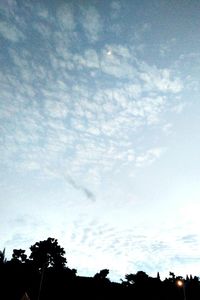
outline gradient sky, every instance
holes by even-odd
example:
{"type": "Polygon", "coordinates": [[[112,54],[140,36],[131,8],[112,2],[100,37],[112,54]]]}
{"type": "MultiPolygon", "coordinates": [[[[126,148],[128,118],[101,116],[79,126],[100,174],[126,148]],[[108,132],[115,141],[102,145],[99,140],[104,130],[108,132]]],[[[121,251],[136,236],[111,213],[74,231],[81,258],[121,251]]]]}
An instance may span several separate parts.
{"type": "Polygon", "coordinates": [[[50,236],[57,238],[60,245],[65,248],[69,267],[77,268],[79,275],[92,276],[101,269],[109,268],[111,280],[118,280],[126,274],[142,270],[155,277],[158,270],[163,277],[172,271],[179,275],[200,275],[200,158],[200,102],[200,0],[126,0],[120,1],[96,0],[74,1],[0,0],[0,221],[0,239],[1,251],[5,246],[7,257],[11,256],[12,248],[20,248],[28,250],[29,246],[50,236]]]}

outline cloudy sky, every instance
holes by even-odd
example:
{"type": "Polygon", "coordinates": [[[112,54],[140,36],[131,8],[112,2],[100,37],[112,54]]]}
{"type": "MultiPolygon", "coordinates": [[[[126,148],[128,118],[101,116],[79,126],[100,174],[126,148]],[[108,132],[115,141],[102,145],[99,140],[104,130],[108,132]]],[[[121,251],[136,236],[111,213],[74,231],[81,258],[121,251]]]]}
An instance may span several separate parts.
{"type": "Polygon", "coordinates": [[[78,268],[78,274],[92,276],[101,269],[109,267],[111,280],[118,280],[126,274],[143,270],[154,277],[159,270],[162,278],[172,271],[179,275],[200,275],[200,236],[199,232],[200,192],[200,132],[200,105],[199,101],[200,83],[200,2],[196,0],[125,0],[121,1],[95,0],[76,1],[52,0],[1,0],[0,5],[0,201],[0,240],[1,250],[5,247],[8,258],[13,248],[27,249],[37,241],[52,237],[57,238],[60,245],[65,248],[69,267],[78,268]]]}

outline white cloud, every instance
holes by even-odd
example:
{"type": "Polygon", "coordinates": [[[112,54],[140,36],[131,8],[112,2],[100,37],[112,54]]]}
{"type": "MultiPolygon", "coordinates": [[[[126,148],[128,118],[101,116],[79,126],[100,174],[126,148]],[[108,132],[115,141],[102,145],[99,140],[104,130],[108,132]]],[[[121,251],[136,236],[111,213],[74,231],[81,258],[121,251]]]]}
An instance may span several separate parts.
{"type": "Polygon", "coordinates": [[[88,7],[87,9],[83,10],[83,20],[82,24],[85,31],[85,33],[89,41],[89,42],[93,43],[99,40],[100,35],[102,30],[102,24],[100,16],[97,10],[93,7],[88,7]]]}
{"type": "Polygon", "coordinates": [[[23,169],[25,169],[29,171],[39,170],[40,168],[40,167],[39,163],[38,163],[34,161],[25,161],[27,162],[23,162],[20,167],[23,169]]]}
{"type": "Polygon", "coordinates": [[[130,64],[134,59],[131,55],[128,48],[120,45],[107,45],[104,50],[102,56],[100,63],[101,70],[105,73],[115,77],[118,78],[126,78],[130,80],[136,73],[135,68],[132,63],[130,64]],[[108,50],[110,54],[109,56],[108,54],[108,50]]]}
{"type": "Polygon", "coordinates": [[[138,26],[136,28],[134,32],[134,38],[137,40],[141,40],[143,38],[144,34],[150,31],[151,29],[151,24],[149,23],[145,23],[147,22],[143,23],[141,26],[141,24],[138,26]]]}
{"type": "Polygon", "coordinates": [[[163,126],[163,130],[166,135],[168,135],[172,133],[173,125],[170,123],[168,123],[163,126]]]}
{"type": "MultiPolygon", "coordinates": [[[[118,281],[129,273],[135,273],[140,270],[146,271],[148,275],[155,276],[158,271],[163,279],[169,275],[169,271],[173,271],[177,275],[185,276],[187,272],[191,273],[198,272],[196,265],[200,258],[195,254],[200,244],[199,235],[191,234],[186,227],[182,227],[182,231],[178,232],[176,227],[168,227],[167,232],[162,226],[159,228],[163,235],[159,235],[154,231],[145,230],[138,224],[131,223],[132,228],[127,228],[120,228],[115,225],[114,219],[100,221],[100,218],[95,210],[96,217],[89,217],[85,213],[89,208],[92,212],[92,204],[90,203],[81,211],[76,209],[76,214],[69,219],[65,215],[65,219],[59,215],[59,225],[56,232],[51,230],[51,236],[56,237],[59,243],[66,251],[66,257],[68,262],[68,266],[72,268],[77,268],[78,275],[88,276],[92,276],[102,268],[107,268],[110,270],[109,277],[113,280],[118,281]]],[[[17,248],[28,249],[31,245],[40,240],[46,239],[49,235],[50,229],[50,224],[38,215],[21,214],[18,218],[10,219],[10,223],[15,230],[11,234],[7,232],[4,242],[7,251],[11,254],[11,248],[17,248]],[[43,231],[40,230],[42,225],[43,231]]],[[[50,214],[55,217],[57,211],[55,207],[50,214]]],[[[68,204],[68,211],[72,212],[68,204]]]]}
{"type": "Polygon", "coordinates": [[[51,34],[51,30],[50,26],[48,26],[45,24],[41,22],[37,21],[37,22],[33,24],[33,28],[40,33],[42,37],[47,38],[49,38],[51,34]]]}
{"type": "Polygon", "coordinates": [[[148,150],[147,149],[146,153],[139,155],[136,158],[136,166],[140,167],[144,167],[144,166],[152,164],[156,159],[160,158],[160,157],[165,149],[161,148],[153,148],[148,150]]]}
{"type": "MultiPolygon", "coordinates": [[[[19,151],[19,160],[15,162],[16,166],[20,164],[28,171],[28,162],[33,166],[39,164],[44,172],[62,177],[63,169],[67,168],[73,172],[76,178],[92,180],[91,174],[95,174],[95,181],[100,179],[103,173],[118,170],[129,162],[132,166],[148,164],[160,156],[154,151],[150,150],[145,153],[139,153],[135,151],[136,143],[134,142],[138,129],[145,131],[145,127],[159,125],[161,114],[171,105],[168,100],[168,93],[175,94],[181,91],[182,85],[180,81],[170,69],[159,69],[138,59],[130,46],[112,43],[103,45],[101,50],[92,47],[90,41],[98,41],[102,28],[100,16],[96,9],[91,6],[87,11],[82,9],[84,20],[82,24],[90,43],[80,51],[73,47],[77,40],[73,41],[68,33],[72,33],[77,36],[77,24],[71,5],[60,5],[56,13],[56,19],[50,18],[51,25],[59,19],[60,29],[57,25],[50,33],[42,19],[46,18],[47,10],[38,22],[33,24],[36,30],[43,34],[43,40],[48,49],[47,55],[41,60],[40,54],[32,55],[31,49],[14,50],[8,49],[13,69],[6,70],[6,75],[2,73],[2,82],[4,82],[1,95],[9,101],[1,109],[1,114],[7,119],[12,116],[17,118],[16,127],[16,136],[10,132],[8,126],[4,125],[4,133],[9,157],[19,151]],[[49,33],[51,37],[52,47],[49,47],[49,33]],[[61,160],[65,166],[60,169],[61,160]]],[[[11,167],[12,163],[8,158],[7,163],[11,167]]],[[[148,30],[148,26],[144,26],[144,30],[148,30]]],[[[154,146],[163,148],[159,145],[154,146]]],[[[14,124],[14,120],[10,122],[14,124]]]]}
{"type": "Polygon", "coordinates": [[[85,65],[89,68],[99,68],[99,58],[96,51],[93,49],[87,49],[85,52],[85,65]]]}
{"type": "Polygon", "coordinates": [[[37,15],[41,18],[44,19],[48,19],[49,15],[47,8],[43,7],[40,5],[38,9],[37,15]]]}
{"type": "Polygon", "coordinates": [[[121,8],[120,2],[118,1],[112,1],[110,5],[111,9],[111,17],[115,19],[115,18],[119,17],[120,12],[121,8]]]}
{"type": "Polygon", "coordinates": [[[61,30],[64,30],[66,33],[74,31],[76,24],[75,22],[73,13],[72,8],[70,5],[65,3],[66,4],[62,4],[58,7],[57,12],[58,21],[61,27],[61,30]]]}
{"type": "Polygon", "coordinates": [[[146,64],[142,64],[141,67],[141,72],[139,76],[144,83],[144,88],[150,91],[154,90],[162,92],[166,92],[179,93],[182,89],[183,87],[181,81],[177,78],[171,78],[171,74],[169,69],[160,69],[160,70],[156,67],[147,66],[146,64]]]}
{"type": "Polygon", "coordinates": [[[187,104],[185,103],[187,102],[183,102],[177,101],[180,103],[176,103],[172,108],[172,112],[173,111],[179,114],[183,111],[187,104]]]}
{"type": "Polygon", "coordinates": [[[6,39],[7,39],[12,42],[17,42],[25,38],[24,34],[13,24],[4,21],[0,21],[0,34],[6,39]]]}
{"type": "MultiPolygon", "coordinates": [[[[156,276],[157,271],[161,271],[161,276],[168,275],[168,271],[180,272],[180,274],[185,275],[180,267],[178,257],[182,258],[182,265],[185,257],[187,258],[184,264],[188,267],[188,262],[192,256],[191,246],[195,243],[194,250],[198,247],[200,241],[198,237],[188,245],[186,250],[184,242],[178,234],[176,230],[171,229],[168,235],[157,236],[152,232],[143,231],[139,226],[134,227],[134,230],[129,228],[123,229],[119,229],[112,224],[96,220],[80,218],[71,225],[70,229],[62,238],[63,243],[70,246],[70,251],[68,259],[70,266],[77,268],[79,276],[81,274],[93,276],[98,271],[104,267],[109,268],[111,278],[118,281],[128,273],[134,273],[141,269],[151,276],[156,276]],[[98,256],[98,262],[95,260],[98,256]]],[[[194,262],[190,264],[190,272],[198,257],[194,262]]]]}
{"type": "Polygon", "coordinates": [[[56,101],[46,100],[45,102],[45,106],[47,114],[51,117],[56,118],[65,118],[67,116],[68,112],[68,110],[66,104],[60,101],[61,102],[56,101]]]}
{"type": "Polygon", "coordinates": [[[16,13],[17,7],[17,1],[15,0],[10,0],[6,2],[2,1],[0,3],[0,8],[2,11],[3,15],[7,17],[7,18],[11,17],[11,19],[16,19],[18,17],[16,13]]]}
{"type": "MultiPolygon", "coordinates": [[[[60,72],[59,77],[52,86],[51,81],[48,77],[43,76],[44,84],[41,90],[44,104],[44,112],[42,112],[40,106],[35,102],[34,89],[30,94],[33,99],[29,98],[31,104],[30,111],[26,107],[27,115],[23,114],[21,121],[21,126],[26,126],[27,130],[31,133],[29,140],[35,141],[29,152],[29,157],[26,153],[23,157],[26,163],[22,165],[26,167],[28,160],[32,166],[36,163],[42,163],[44,171],[54,164],[54,174],[56,171],[58,176],[62,176],[58,162],[60,157],[64,158],[66,151],[71,151],[74,153],[65,159],[67,167],[72,170],[76,176],[83,176],[92,179],[89,175],[95,165],[96,173],[100,174],[104,171],[112,170],[117,162],[121,164],[132,162],[138,165],[154,161],[158,157],[155,152],[149,151],[146,155],[136,154],[130,150],[135,148],[133,142],[122,151],[119,146],[130,140],[129,133],[134,132],[139,127],[144,126],[147,121],[149,125],[153,124],[157,120],[160,113],[164,108],[166,101],[164,97],[157,97],[151,98],[143,97],[143,86],[136,81],[137,83],[124,84],[119,87],[113,89],[109,88],[103,90],[97,86],[95,92],[91,91],[86,83],[79,84],[75,82],[71,83],[72,93],[67,85],[68,81],[64,81],[62,72],[60,72]],[[43,149],[40,153],[39,157],[30,153],[36,153],[37,141],[42,139],[43,143],[43,149]],[[44,136],[39,135],[42,132],[46,132],[44,136]],[[109,137],[111,144],[106,140],[109,137]],[[95,139],[100,136],[100,141],[95,139]],[[112,149],[112,143],[115,143],[112,149]]],[[[12,55],[17,68],[31,72],[31,69],[27,69],[26,56],[12,55]]],[[[26,101],[25,94],[29,89],[23,87],[17,82],[14,84],[17,91],[18,100],[22,101],[24,107],[26,101]]],[[[96,52],[91,50],[86,50],[87,55],[82,57],[85,66],[89,67],[94,65],[87,64],[85,57],[89,56],[96,57],[96,52]]],[[[34,72],[36,83],[39,79],[38,72],[34,72]]],[[[128,52],[124,49],[121,54],[126,58],[128,52]]],[[[56,64],[52,67],[56,70],[60,67],[56,64]]],[[[43,74],[45,74],[45,67],[41,65],[43,74]]],[[[21,148],[26,152],[26,143],[21,148]]],[[[34,68],[38,69],[37,65],[33,64],[34,68]]]]}
{"type": "Polygon", "coordinates": [[[162,57],[166,57],[172,50],[172,47],[174,47],[176,43],[176,39],[174,38],[171,39],[160,45],[160,54],[162,57]]]}

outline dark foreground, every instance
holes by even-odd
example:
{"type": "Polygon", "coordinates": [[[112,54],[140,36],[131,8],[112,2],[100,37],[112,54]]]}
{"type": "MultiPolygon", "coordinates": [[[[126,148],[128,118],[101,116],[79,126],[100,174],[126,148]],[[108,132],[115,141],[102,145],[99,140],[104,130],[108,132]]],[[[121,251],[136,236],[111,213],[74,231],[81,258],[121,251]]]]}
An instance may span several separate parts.
{"type": "Polygon", "coordinates": [[[134,274],[126,274],[124,279],[121,283],[111,282],[108,277],[109,273],[109,269],[104,269],[95,274],[94,277],[85,277],[77,276],[77,270],[66,267],[67,260],[64,256],[65,252],[63,248],[59,246],[57,240],[49,237],[47,240],[38,242],[30,247],[31,253],[29,257],[25,254],[25,250],[19,249],[14,249],[11,260],[7,261],[5,257],[5,251],[0,251],[0,300],[51,300],[86,299],[97,300],[104,299],[163,300],[200,300],[200,282],[198,277],[190,275],[185,278],[178,276],[171,272],[169,273],[169,277],[162,281],[158,273],[155,278],[148,276],[144,271],[139,271],[134,274]]]}
{"type": "Polygon", "coordinates": [[[111,282],[108,278],[88,277],[82,277],[78,276],[71,270],[67,268],[62,270],[55,270],[52,268],[48,268],[42,273],[25,264],[19,264],[18,266],[8,265],[1,267],[0,274],[0,281],[1,285],[0,290],[0,299],[13,300],[29,299],[32,300],[78,299],[129,299],[168,300],[195,300],[200,299],[200,283],[198,278],[188,278],[184,280],[182,279],[184,286],[178,286],[178,277],[170,277],[162,281],[158,278],[154,278],[150,277],[135,279],[135,282],[125,280],[120,283],[111,282]],[[29,297],[22,296],[26,293],[29,297]]]}

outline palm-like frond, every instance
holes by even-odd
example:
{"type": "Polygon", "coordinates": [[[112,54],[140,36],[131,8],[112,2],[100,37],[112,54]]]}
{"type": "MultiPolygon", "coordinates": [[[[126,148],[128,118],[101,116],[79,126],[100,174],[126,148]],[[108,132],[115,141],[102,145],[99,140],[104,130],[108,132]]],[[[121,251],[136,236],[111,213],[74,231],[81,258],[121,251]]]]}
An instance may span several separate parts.
{"type": "Polygon", "coordinates": [[[2,264],[6,263],[7,260],[5,256],[5,247],[2,252],[0,249],[0,264],[2,264]]]}

